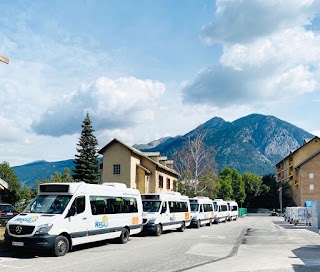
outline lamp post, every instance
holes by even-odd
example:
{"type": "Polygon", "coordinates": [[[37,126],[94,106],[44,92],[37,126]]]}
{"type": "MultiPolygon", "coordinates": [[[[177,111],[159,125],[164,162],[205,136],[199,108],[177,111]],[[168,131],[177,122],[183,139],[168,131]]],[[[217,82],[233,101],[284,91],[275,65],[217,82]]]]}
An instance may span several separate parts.
{"type": "Polygon", "coordinates": [[[0,55],[0,61],[5,63],[8,64],[9,64],[9,59],[0,55]]]}
{"type": "Polygon", "coordinates": [[[280,186],[278,190],[279,192],[279,198],[280,208],[280,212],[282,215],[282,184],[280,184],[280,186]]]}

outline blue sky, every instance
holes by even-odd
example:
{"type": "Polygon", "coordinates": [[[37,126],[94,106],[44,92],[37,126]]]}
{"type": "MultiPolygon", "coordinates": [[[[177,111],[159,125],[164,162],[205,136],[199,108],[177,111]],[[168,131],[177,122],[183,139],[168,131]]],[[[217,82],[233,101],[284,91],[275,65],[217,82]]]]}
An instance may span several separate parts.
{"type": "Polygon", "coordinates": [[[88,110],[101,148],[115,137],[129,144],[144,143],[163,137],[183,135],[216,115],[230,121],[252,113],[258,113],[275,116],[315,134],[320,135],[320,126],[318,119],[320,96],[319,82],[320,78],[320,6],[319,1],[305,0],[251,0],[243,1],[239,0],[129,1],[92,0],[62,1],[22,1],[0,0],[0,54],[10,59],[10,65],[0,63],[1,108],[0,115],[0,161],[7,161],[13,166],[43,159],[53,161],[69,159],[74,157],[82,122],[88,110]]]}

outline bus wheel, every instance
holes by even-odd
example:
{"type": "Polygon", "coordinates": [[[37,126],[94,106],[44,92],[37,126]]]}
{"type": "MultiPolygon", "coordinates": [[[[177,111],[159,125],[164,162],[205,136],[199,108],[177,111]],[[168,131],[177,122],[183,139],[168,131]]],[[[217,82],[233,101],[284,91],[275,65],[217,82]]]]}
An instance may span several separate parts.
{"type": "Polygon", "coordinates": [[[201,227],[201,223],[200,218],[197,222],[196,227],[199,228],[201,227]]]}
{"type": "Polygon", "coordinates": [[[161,224],[157,224],[156,227],[155,236],[160,236],[162,233],[162,228],[161,224]]]}
{"type": "Polygon", "coordinates": [[[207,225],[207,226],[211,226],[212,224],[212,220],[210,219],[208,224],[207,225]]]}
{"type": "Polygon", "coordinates": [[[63,256],[68,252],[69,248],[69,241],[65,236],[61,235],[55,239],[54,247],[53,245],[52,253],[53,255],[58,257],[63,256]]]}
{"type": "Polygon", "coordinates": [[[183,222],[182,221],[181,226],[179,229],[180,232],[184,232],[186,227],[185,226],[185,222],[183,222]]]}
{"type": "Polygon", "coordinates": [[[120,237],[119,238],[120,243],[123,244],[127,243],[129,239],[130,234],[129,233],[128,229],[126,228],[124,228],[121,233],[120,237]]]}

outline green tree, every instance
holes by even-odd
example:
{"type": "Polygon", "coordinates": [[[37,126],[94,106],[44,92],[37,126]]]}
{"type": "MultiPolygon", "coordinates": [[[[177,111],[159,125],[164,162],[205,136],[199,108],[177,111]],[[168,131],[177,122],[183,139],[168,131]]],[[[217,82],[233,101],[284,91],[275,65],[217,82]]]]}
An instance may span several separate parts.
{"type": "Polygon", "coordinates": [[[82,125],[82,130],[78,145],[77,152],[79,153],[75,155],[75,168],[73,171],[73,178],[77,181],[83,181],[89,183],[97,184],[100,182],[99,163],[97,149],[98,142],[96,138],[93,133],[95,131],[92,127],[90,118],[88,113],[87,113],[82,125]]]}
{"type": "Polygon", "coordinates": [[[46,183],[55,183],[60,182],[64,183],[69,182],[75,182],[75,181],[71,175],[71,172],[69,168],[67,166],[65,169],[64,167],[64,172],[63,176],[60,172],[56,171],[54,177],[53,175],[49,178],[51,179],[45,179],[44,181],[38,180],[36,181],[36,185],[38,188],[39,184],[46,183]]]}
{"type": "Polygon", "coordinates": [[[232,180],[231,176],[228,175],[226,176],[219,177],[219,188],[218,197],[225,200],[231,200],[233,197],[232,180]]]}
{"type": "Polygon", "coordinates": [[[263,183],[263,181],[262,177],[257,175],[258,174],[252,173],[247,172],[242,175],[242,179],[244,183],[246,197],[244,202],[244,206],[248,208],[248,207],[253,208],[257,207],[256,204],[256,199],[261,193],[265,193],[269,191],[270,187],[263,183]]]}
{"type": "Polygon", "coordinates": [[[223,180],[227,178],[228,176],[231,180],[231,184],[233,195],[232,193],[231,199],[235,200],[236,201],[242,205],[243,201],[244,202],[246,194],[245,195],[245,190],[244,183],[241,176],[236,169],[230,168],[226,168],[221,171],[220,175],[219,175],[221,180],[223,180]]]}
{"type": "MultiPolygon", "coordinates": [[[[269,187],[270,189],[269,191],[263,192],[256,198],[256,207],[266,208],[271,209],[279,209],[280,207],[279,194],[279,183],[277,183],[274,175],[270,174],[271,175],[267,175],[263,176],[262,181],[263,179],[263,184],[269,187]]],[[[284,182],[280,185],[282,185],[282,191],[283,209],[284,207],[296,205],[293,203],[292,197],[290,195],[290,190],[291,190],[290,186],[288,182],[284,182]]]]}
{"type": "Polygon", "coordinates": [[[3,162],[0,166],[0,178],[4,180],[4,181],[8,183],[8,190],[0,190],[1,201],[8,202],[8,203],[13,204],[18,200],[18,193],[20,188],[20,184],[17,177],[14,172],[14,171],[7,162],[3,162]]]}

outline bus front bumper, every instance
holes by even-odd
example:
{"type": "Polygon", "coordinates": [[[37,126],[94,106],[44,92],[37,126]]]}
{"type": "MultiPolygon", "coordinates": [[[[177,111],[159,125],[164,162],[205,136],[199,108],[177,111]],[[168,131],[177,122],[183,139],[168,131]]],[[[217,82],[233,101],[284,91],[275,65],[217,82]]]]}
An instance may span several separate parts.
{"type": "Polygon", "coordinates": [[[53,248],[55,242],[56,236],[54,236],[46,234],[36,235],[29,237],[15,237],[11,236],[7,233],[6,232],[4,236],[6,245],[9,246],[16,248],[27,249],[49,249],[53,248]]]}

